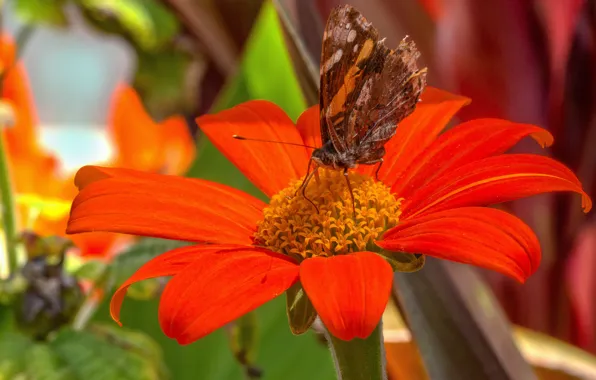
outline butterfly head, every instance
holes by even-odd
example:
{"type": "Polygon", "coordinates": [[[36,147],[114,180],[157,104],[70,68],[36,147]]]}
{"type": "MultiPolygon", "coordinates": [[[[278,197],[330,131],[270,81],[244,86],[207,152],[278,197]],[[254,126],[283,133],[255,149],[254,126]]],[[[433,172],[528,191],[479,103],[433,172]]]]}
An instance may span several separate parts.
{"type": "Polygon", "coordinates": [[[314,150],[311,157],[312,161],[319,167],[336,170],[351,169],[358,167],[355,156],[348,153],[338,153],[330,144],[326,144],[319,148],[314,150]]]}

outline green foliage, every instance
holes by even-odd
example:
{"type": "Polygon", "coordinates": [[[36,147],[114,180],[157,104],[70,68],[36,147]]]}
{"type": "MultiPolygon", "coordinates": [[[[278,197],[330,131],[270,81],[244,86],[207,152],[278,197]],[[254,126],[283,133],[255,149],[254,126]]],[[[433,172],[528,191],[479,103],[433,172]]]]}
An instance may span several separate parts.
{"type": "MultiPolygon", "coordinates": [[[[262,380],[299,380],[311,378],[316,379],[334,379],[335,374],[328,349],[316,339],[312,331],[300,336],[293,336],[288,326],[284,297],[279,297],[256,310],[259,325],[258,350],[254,364],[264,371],[262,380]]],[[[212,379],[223,380],[237,380],[243,378],[243,369],[235,360],[223,328],[187,346],[181,346],[174,340],[167,338],[160,329],[157,316],[158,300],[146,301],[127,300],[122,310],[122,319],[125,325],[148,333],[161,345],[172,378],[178,380],[212,379]]],[[[110,320],[107,300],[98,311],[96,319],[106,321],[110,320]]]]}
{"type": "Polygon", "coordinates": [[[56,338],[50,343],[50,347],[57,356],[70,370],[78,379],[93,380],[116,379],[120,380],[163,379],[167,377],[164,372],[164,368],[159,347],[149,337],[115,327],[101,326],[91,326],[88,331],[79,332],[68,329],[62,330],[56,338]]]}
{"type": "Polygon", "coordinates": [[[24,369],[25,373],[25,378],[33,380],[41,379],[46,380],[75,380],[76,378],[73,373],[60,359],[52,350],[48,345],[40,343],[35,343],[27,350],[24,369]]]}
{"type": "MultiPolygon", "coordinates": [[[[118,287],[146,262],[161,254],[173,249],[187,245],[189,243],[155,238],[144,238],[121,254],[114,259],[108,270],[107,277],[107,288],[108,292],[113,290],[118,287]]],[[[147,299],[154,298],[158,293],[160,286],[158,279],[150,279],[135,284],[130,287],[127,294],[131,297],[138,299],[147,299]]]]}
{"type": "Polygon", "coordinates": [[[186,107],[186,91],[183,92],[189,67],[191,63],[191,57],[184,52],[170,47],[170,48],[157,52],[151,52],[137,51],[137,70],[135,74],[134,83],[135,88],[139,91],[147,108],[155,119],[161,119],[173,114],[186,107]]]}
{"type": "Polygon", "coordinates": [[[270,2],[265,2],[247,44],[241,67],[241,74],[245,79],[249,94],[251,99],[266,99],[274,102],[286,111],[291,118],[296,119],[306,108],[306,103],[294,71],[288,51],[284,41],[283,34],[275,9],[270,2]]]}
{"type": "Polygon", "coordinates": [[[65,0],[13,0],[13,9],[15,14],[20,21],[26,24],[30,24],[34,25],[39,24],[53,26],[65,26],[67,23],[67,19],[64,13],[65,0]]]}
{"type": "Polygon", "coordinates": [[[299,281],[286,291],[286,306],[290,328],[294,334],[299,335],[304,333],[309,330],[309,329],[314,322],[317,316],[317,313],[309,298],[306,295],[299,281]]]}
{"type": "Polygon", "coordinates": [[[127,35],[136,46],[143,50],[152,51],[160,49],[169,43],[179,30],[179,25],[175,16],[162,4],[156,0],[76,0],[89,20],[96,26],[105,31],[127,35]]]}
{"type": "Polygon", "coordinates": [[[258,343],[260,331],[258,318],[255,312],[251,311],[237,319],[226,328],[231,350],[239,364],[244,367],[244,372],[249,379],[260,378],[262,372],[254,363],[255,358],[258,351],[258,343]]]}
{"type": "Polygon", "coordinates": [[[5,379],[12,379],[18,374],[25,370],[27,353],[33,343],[30,339],[18,333],[11,331],[3,331],[0,335],[0,378],[5,379]]]}
{"type": "Polygon", "coordinates": [[[108,268],[108,265],[104,261],[100,260],[89,260],[80,266],[74,273],[75,277],[81,280],[86,280],[94,282],[100,281],[104,274],[108,268]]]}

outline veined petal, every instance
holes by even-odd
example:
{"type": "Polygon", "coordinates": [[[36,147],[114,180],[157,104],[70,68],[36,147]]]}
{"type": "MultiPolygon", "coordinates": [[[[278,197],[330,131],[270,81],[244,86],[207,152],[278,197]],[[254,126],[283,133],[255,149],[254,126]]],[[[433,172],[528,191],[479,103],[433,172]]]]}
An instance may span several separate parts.
{"type": "MultiPolygon", "coordinates": [[[[459,96],[431,87],[426,87],[414,112],[398,124],[396,135],[384,146],[387,152],[384,158],[384,162],[379,171],[379,179],[387,184],[392,184],[410,164],[426,147],[430,145],[458,111],[471,101],[467,98],[459,96]]],[[[357,170],[364,174],[373,175],[376,170],[376,165],[368,166],[363,165],[357,170]]]]}
{"type": "Polygon", "coordinates": [[[244,247],[229,245],[197,245],[178,248],[159,255],[146,263],[141,267],[128,279],[122,284],[112,297],[110,304],[110,313],[112,318],[120,325],[122,325],[120,321],[120,310],[128,288],[136,282],[152,278],[176,275],[181,272],[184,268],[202,255],[228,249],[239,248],[244,247]]]}
{"type": "Polygon", "coordinates": [[[550,158],[531,154],[508,154],[490,157],[469,163],[444,173],[439,177],[412,193],[412,197],[406,199],[402,205],[402,218],[406,219],[415,216],[457,207],[487,205],[499,203],[547,192],[562,191],[573,191],[582,195],[582,207],[586,213],[591,209],[592,203],[589,197],[583,190],[581,184],[575,175],[564,165],[550,158]]]}
{"type": "Polygon", "coordinates": [[[376,244],[387,250],[422,254],[473,265],[497,271],[523,282],[537,269],[541,256],[540,246],[537,238],[529,226],[516,217],[500,210],[482,207],[467,207],[441,211],[406,220],[384,234],[383,239],[376,244]]]}
{"type": "MultiPolygon", "coordinates": [[[[146,172],[133,169],[88,165],[80,168],[75,175],[74,182],[75,186],[81,191],[87,186],[98,181],[110,178],[117,178],[142,181],[147,180],[158,180],[164,177],[163,175],[155,173],[146,172]]],[[[178,177],[170,176],[168,180],[179,180],[184,181],[184,177],[178,177]]]]}
{"type": "Polygon", "coordinates": [[[217,253],[202,254],[197,257],[168,283],[162,295],[159,310],[159,318],[162,329],[166,335],[177,340],[181,344],[188,344],[210,333],[235,319],[282,294],[298,280],[299,265],[289,257],[262,249],[246,247],[217,253]]]}
{"type": "Polygon", "coordinates": [[[262,209],[266,206],[263,202],[249,195],[235,189],[209,181],[139,172],[133,170],[93,167],[85,167],[77,176],[78,184],[82,189],[73,202],[67,233],[74,233],[98,231],[114,232],[186,241],[241,244],[252,244],[251,238],[258,220],[262,219],[262,209]]]}
{"type": "Polygon", "coordinates": [[[261,100],[257,100],[244,103],[230,109],[214,114],[201,116],[197,120],[198,125],[216,147],[245,174],[247,178],[269,197],[288,186],[291,180],[299,178],[306,173],[310,152],[305,147],[278,143],[280,142],[303,145],[302,139],[295,125],[282,109],[270,102],[261,100]],[[266,140],[271,142],[245,141],[234,139],[234,134],[250,139],[266,140]]]}
{"type": "Polygon", "coordinates": [[[320,109],[318,104],[309,108],[301,114],[297,121],[297,128],[302,138],[305,145],[317,148],[321,147],[322,143],[320,127],[320,109]]]}
{"type": "Polygon", "coordinates": [[[393,279],[393,272],[390,265],[380,256],[371,252],[359,252],[350,254],[327,257],[317,257],[304,260],[300,266],[300,279],[304,289],[326,327],[336,337],[343,340],[350,340],[354,338],[365,338],[369,336],[378,324],[388,301],[393,279]]]}
{"type": "Polygon", "coordinates": [[[526,136],[531,136],[543,147],[552,145],[553,139],[552,135],[544,129],[533,125],[513,123],[507,120],[495,119],[477,119],[462,124],[440,135],[401,175],[392,186],[392,191],[401,197],[409,198],[412,193],[441,174],[470,162],[495,155],[504,153],[526,136]]]}

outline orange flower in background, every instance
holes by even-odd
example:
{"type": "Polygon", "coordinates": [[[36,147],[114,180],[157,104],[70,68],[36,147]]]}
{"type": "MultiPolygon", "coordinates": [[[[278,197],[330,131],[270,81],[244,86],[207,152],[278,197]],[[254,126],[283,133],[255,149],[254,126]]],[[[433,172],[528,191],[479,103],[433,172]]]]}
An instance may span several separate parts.
{"type": "Polygon", "coordinates": [[[34,127],[37,121],[33,100],[30,90],[28,80],[21,62],[15,62],[16,54],[16,48],[10,36],[0,35],[0,73],[2,73],[2,79],[1,98],[4,103],[11,107],[14,115],[13,125],[8,128],[2,128],[8,151],[9,156],[19,153],[28,153],[37,152],[40,148],[35,138],[35,132],[34,127]]]}
{"type": "MultiPolygon", "coordinates": [[[[20,62],[15,62],[15,47],[10,38],[3,36],[0,42],[0,69],[6,70],[2,84],[2,100],[14,113],[13,127],[1,129],[4,135],[19,212],[21,228],[28,228],[40,235],[64,235],[66,227],[70,205],[77,192],[72,176],[66,175],[62,170],[60,161],[41,147],[34,104],[26,74],[20,62]]],[[[112,164],[142,170],[182,175],[194,157],[194,141],[182,117],[174,116],[158,124],[149,117],[134,89],[121,83],[114,93],[109,120],[109,138],[115,154],[112,164]]],[[[92,233],[75,236],[73,240],[83,256],[104,256],[112,254],[119,247],[129,241],[130,237],[109,233],[92,233]]]]}
{"type": "Polygon", "coordinates": [[[301,187],[311,152],[306,147],[235,140],[232,135],[320,147],[318,106],[308,109],[295,125],[279,107],[267,101],[251,101],[217,114],[199,117],[198,124],[215,146],[270,198],[269,204],[235,189],[209,181],[168,176],[123,169],[88,166],[78,171],[75,181],[80,191],[73,203],[67,232],[106,231],[206,243],[172,250],[146,263],[116,291],[111,303],[112,317],[117,321],[127,288],[135,282],[154,277],[173,276],[163,292],[159,310],[160,325],[167,336],[187,345],[286,291],[289,287],[299,282],[328,330],[339,339],[366,338],[378,324],[389,297],[394,272],[388,261],[397,252],[429,255],[495,270],[523,282],[539,265],[541,253],[538,240],[528,226],[510,214],[485,206],[545,192],[570,191],[582,194],[584,211],[591,209],[591,201],[572,172],[551,158],[534,155],[503,153],[528,135],[544,147],[552,143],[552,135],[539,127],[496,119],[481,119],[465,123],[441,134],[447,123],[468,100],[429,87],[413,114],[400,123],[395,137],[386,145],[387,153],[377,181],[373,178],[376,166],[363,167],[348,174],[355,200],[355,213],[343,173],[320,168],[318,179],[310,181],[303,198],[301,187]]]}
{"type": "Polygon", "coordinates": [[[195,143],[190,133],[184,117],[178,115],[170,117],[159,123],[155,122],[146,111],[139,96],[133,88],[125,84],[119,84],[114,93],[109,116],[109,130],[117,155],[110,165],[165,174],[183,174],[188,168],[194,158],[195,150],[195,143]]]}

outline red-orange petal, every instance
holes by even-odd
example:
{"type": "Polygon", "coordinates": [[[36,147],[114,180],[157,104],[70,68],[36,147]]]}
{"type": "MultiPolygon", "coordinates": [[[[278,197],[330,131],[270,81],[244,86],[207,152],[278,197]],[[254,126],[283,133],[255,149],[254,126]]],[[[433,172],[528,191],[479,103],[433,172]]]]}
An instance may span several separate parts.
{"type": "Polygon", "coordinates": [[[121,326],[120,317],[120,310],[128,288],[133,284],[140,281],[152,278],[176,275],[181,272],[184,268],[202,255],[228,249],[237,248],[244,248],[242,247],[227,245],[197,245],[178,248],[160,255],[147,262],[141,267],[119,287],[112,297],[110,304],[110,313],[112,318],[121,326]]]}
{"type": "Polygon", "coordinates": [[[190,166],[195,156],[196,146],[194,139],[191,135],[185,118],[181,116],[173,116],[168,118],[159,124],[163,141],[164,148],[162,165],[163,169],[162,173],[167,174],[181,175],[185,173],[190,166]]]}
{"type": "Polygon", "coordinates": [[[406,218],[452,208],[468,206],[477,206],[495,204],[547,192],[562,191],[573,191],[582,195],[582,207],[586,213],[591,209],[592,203],[589,197],[583,190],[581,184],[573,172],[562,164],[550,158],[542,156],[529,154],[508,154],[485,158],[459,167],[445,173],[419,189],[415,190],[410,198],[406,199],[402,205],[402,218],[406,218]]]}
{"type": "Polygon", "coordinates": [[[297,128],[302,138],[305,145],[317,148],[322,147],[322,142],[320,128],[320,109],[318,104],[309,108],[301,114],[297,121],[297,128]]]}
{"type": "Polygon", "coordinates": [[[365,338],[369,336],[378,324],[388,301],[393,279],[393,272],[391,266],[380,256],[371,252],[359,252],[351,254],[328,257],[317,257],[304,260],[300,266],[300,279],[303,287],[321,319],[331,334],[342,340],[351,340],[355,338],[365,338]]]}
{"type": "Polygon", "coordinates": [[[4,135],[7,150],[9,155],[13,155],[18,154],[23,156],[37,154],[40,149],[37,133],[37,116],[33,97],[25,68],[21,62],[14,62],[15,56],[15,45],[10,37],[3,34],[0,38],[0,66],[3,71],[2,85],[0,97],[12,106],[14,113],[14,124],[9,128],[3,128],[0,132],[4,135]]]}
{"type": "Polygon", "coordinates": [[[537,268],[541,257],[540,245],[537,238],[529,226],[516,217],[500,210],[481,207],[466,207],[437,212],[406,220],[384,234],[382,240],[377,242],[380,247],[392,251],[422,254],[490,269],[505,274],[523,283],[537,268]]]}
{"type": "Polygon", "coordinates": [[[245,174],[248,179],[263,192],[270,197],[288,186],[291,180],[299,178],[306,174],[310,151],[306,147],[277,143],[282,142],[303,145],[302,138],[292,120],[285,114],[283,110],[271,102],[259,100],[244,103],[216,114],[206,115],[197,118],[198,125],[216,147],[245,174]],[[234,134],[251,139],[267,140],[272,142],[247,141],[234,139],[234,134]]]}
{"type": "Polygon", "coordinates": [[[521,124],[499,119],[477,119],[462,124],[444,133],[423,152],[401,175],[392,186],[392,191],[402,197],[407,198],[419,188],[446,171],[455,169],[467,163],[491,156],[504,153],[526,136],[531,136],[543,147],[550,146],[553,142],[553,136],[545,129],[529,124],[521,124]]]}
{"type": "Polygon", "coordinates": [[[181,344],[188,344],[208,334],[283,293],[298,280],[299,267],[295,261],[287,256],[257,248],[246,247],[225,252],[202,254],[173,278],[167,285],[162,295],[159,310],[159,318],[162,329],[166,335],[177,340],[181,344]]]}
{"type": "Polygon", "coordinates": [[[249,195],[235,189],[209,181],[147,173],[130,170],[109,168],[87,167],[77,176],[82,189],[73,202],[67,233],[74,233],[98,231],[114,232],[187,241],[220,243],[251,244],[257,221],[262,220],[262,213],[265,203],[249,195]]]}
{"type": "MultiPolygon", "coordinates": [[[[160,180],[164,176],[160,174],[141,171],[133,169],[88,165],[80,168],[75,175],[74,182],[75,186],[80,190],[82,190],[89,185],[98,181],[110,178],[124,178],[132,180],[160,180]]],[[[184,181],[184,178],[171,176],[167,179],[184,181]]]]}
{"type": "Polygon", "coordinates": [[[122,83],[117,86],[112,96],[109,115],[109,129],[115,146],[116,154],[114,165],[140,170],[157,171],[161,169],[161,158],[164,150],[162,137],[158,126],[149,115],[145,109],[137,92],[129,85],[122,83]]]}
{"type": "MultiPolygon", "coordinates": [[[[384,158],[384,162],[379,172],[379,179],[385,183],[392,184],[410,164],[425,148],[431,144],[452,118],[461,108],[471,101],[467,98],[459,96],[431,87],[427,87],[421,96],[421,101],[416,107],[415,111],[398,125],[396,135],[384,146],[387,152],[384,158]]],[[[364,174],[372,175],[376,170],[376,165],[371,166],[361,166],[358,170],[364,174]]]]}

